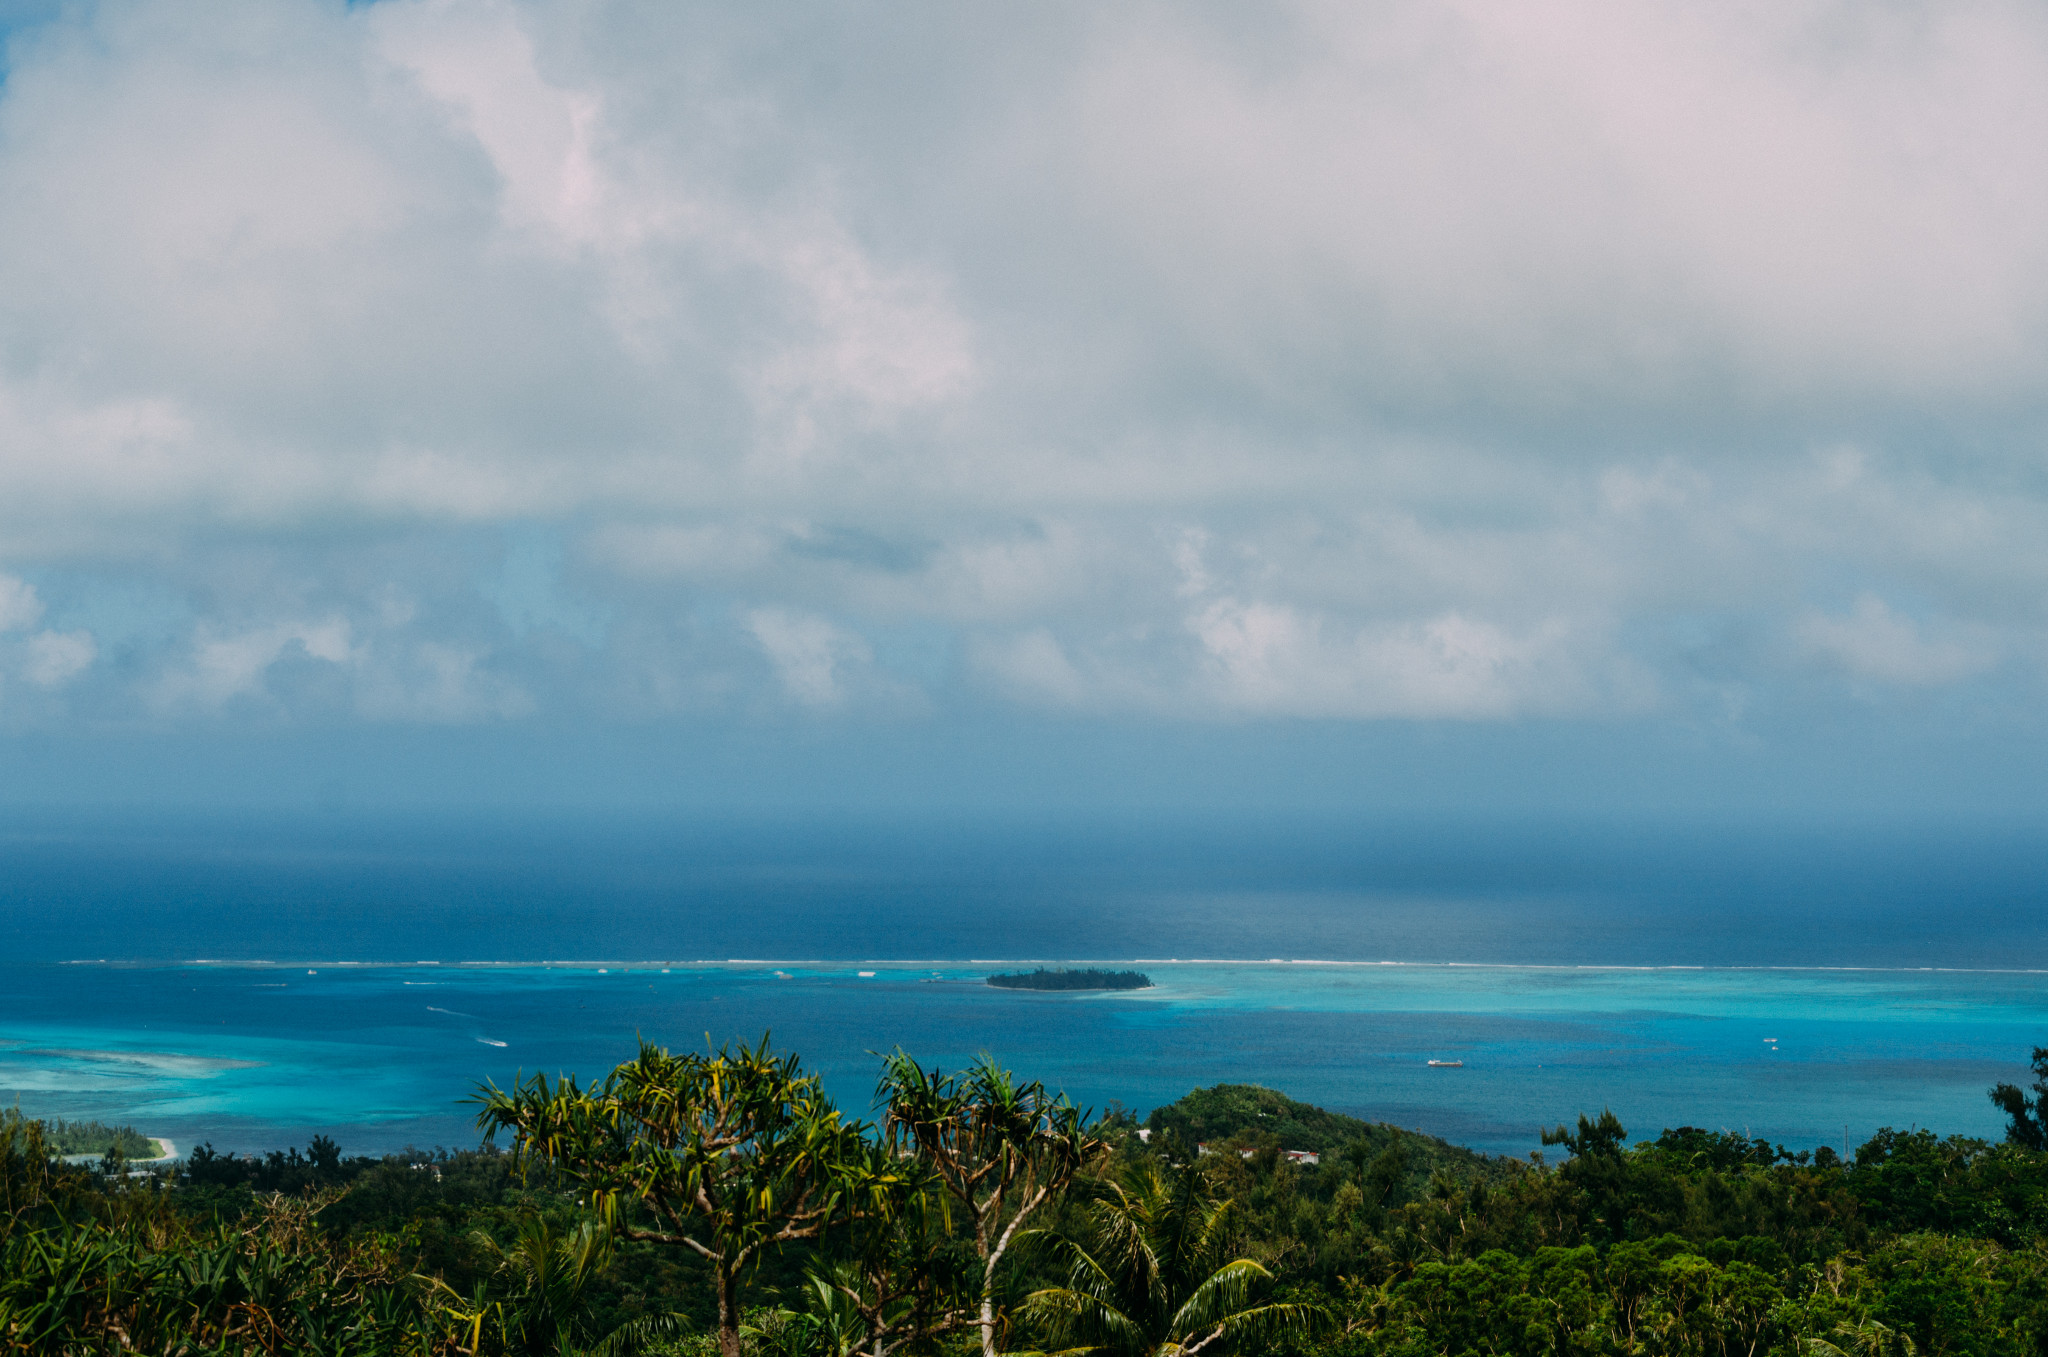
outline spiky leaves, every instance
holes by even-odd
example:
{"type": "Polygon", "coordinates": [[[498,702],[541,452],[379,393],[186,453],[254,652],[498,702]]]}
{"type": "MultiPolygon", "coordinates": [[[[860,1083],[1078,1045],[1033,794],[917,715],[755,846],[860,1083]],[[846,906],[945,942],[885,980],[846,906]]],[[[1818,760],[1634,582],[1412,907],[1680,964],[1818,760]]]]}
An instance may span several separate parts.
{"type": "Polygon", "coordinates": [[[905,1145],[873,1144],[870,1166],[862,1176],[863,1194],[836,1233],[837,1262],[809,1276],[807,1321],[839,1334],[856,1333],[858,1351],[868,1357],[888,1357],[904,1349],[927,1350],[931,1341],[974,1323],[981,1271],[971,1248],[954,1230],[952,1204],[929,1165],[905,1145]]]}
{"type": "Polygon", "coordinates": [[[1010,1246],[1028,1217],[1065,1189],[1079,1170],[1103,1152],[1104,1143],[1083,1131],[1081,1111],[1039,1082],[1021,1082],[986,1056],[956,1075],[926,1070],[900,1049],[885,1058],[876,1100],[885,1106],[885,1140],[893,1153],[915,1156],[928,1168],[940,1192],[966,1216],[979,1270],[974,1321],[985,1357],[995,1357],[998,1326],[995,1303],[997,1276],[1010,1246]]]}
{"type": "Polygon", "coordinates": [[[543,1074],[517,1083],[509,1092],[488,1084],[479,1089],[479,1125],[487,1132],[510,1131],[520,1156],[545,1162],[586,1192],[603,1220],[628,1237],[687,1248],[709,1263],[718,1300],[720,1351],[730,1357],[740,1352],[738,1287],[743,1273],[772,1244],[815,1237],[859,1196],[877,1189],[866,1181],[869,1159],[859,1125],[845,1122],[795,1056],[775,1055],[765,1035],[758,1047],[730,1046],[707,1055],[677,1054],[643,1043],[637,1056],[587,1090],[569,1076],[551,1085],[543,1074]]]}

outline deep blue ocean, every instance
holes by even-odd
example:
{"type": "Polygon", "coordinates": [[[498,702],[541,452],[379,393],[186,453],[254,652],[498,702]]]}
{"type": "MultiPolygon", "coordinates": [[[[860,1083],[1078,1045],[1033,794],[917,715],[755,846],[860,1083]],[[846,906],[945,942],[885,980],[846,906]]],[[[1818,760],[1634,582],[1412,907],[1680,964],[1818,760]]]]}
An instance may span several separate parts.
{"type": "Polygon", "coordinates": [[[761,1036],[799,1052],[849,1111],[868,1113],[878,1051],[902,1046],[927,1063],[958,1065],[983,1052],[1098,1109],[1116,1101],[1140,1112],[1211,1082],[1255,1081],[1327,1107],[1423,1129],[1489,1151],[1526,1153],[1543,1126],[1611,1106],[1637,1136],[1682,1123],[1747,1131],[1798,1147],[1859,1141],[1884,1124],[1995,1137],[2003,1125],[1984,1090],[2000,1078],[2024,1082],[2029,1048],[2048,1039],[2048,834],[2022,828],[1245,821],[1088,823],[515,821],[17,816],[0,826],[0,1097],[33,1114],[126,1121],[178,1144],[264,1150],[331,1133],[352,1153],[475,1142],[465,1098],[478,1082],[538,1070],[599,1075],[644,1039],[677,1047],[761,1036]],[[1157,982],[1139,993],[1037,994],[990,989],[989,971],[1043,963],[1136,965],[1157,982]]]}

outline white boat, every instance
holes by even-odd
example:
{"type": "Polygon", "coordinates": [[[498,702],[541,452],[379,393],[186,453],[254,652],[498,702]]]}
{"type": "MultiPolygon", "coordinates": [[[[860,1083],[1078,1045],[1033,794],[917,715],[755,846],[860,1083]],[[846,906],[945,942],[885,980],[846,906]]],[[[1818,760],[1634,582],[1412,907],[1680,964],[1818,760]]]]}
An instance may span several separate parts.
{"type": "Polygon", "coordinates": [[[1428,1067],[1435,1068],[1462,1068],[1465,1063],[1461,1060],[1445,1061],[1432,1059],[1427,1062],[1428,1067]]]}

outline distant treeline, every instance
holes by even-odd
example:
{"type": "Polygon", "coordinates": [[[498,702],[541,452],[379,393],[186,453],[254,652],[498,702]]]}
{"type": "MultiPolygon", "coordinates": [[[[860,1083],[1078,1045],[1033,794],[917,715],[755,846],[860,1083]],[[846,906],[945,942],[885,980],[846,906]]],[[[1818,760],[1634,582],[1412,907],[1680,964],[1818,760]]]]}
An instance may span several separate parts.
{"type": "Polygon", "coordinates": [[[1052,991],[1091,990],[1131,990],[1151,987],[1153,983],[1147,975],[1134,971],[1109,972],[1097,969],[1039,969],[1028,973],[994,974],[987,978],[988,985],[1000,988],[1052,991]]]}
{"type": "Polygon", "coordinates": [[[130,1126],[111,1127],[94,1120],[76,1121],[54,1118],[43,1123],[45,1139],[55,1153],[65,1156],[88,1154],[103,1155],[117,1149],[120,1157],[129,1160],[152,1160],[164,1153],[156,1141],[146,1137],[130,1126]]]}

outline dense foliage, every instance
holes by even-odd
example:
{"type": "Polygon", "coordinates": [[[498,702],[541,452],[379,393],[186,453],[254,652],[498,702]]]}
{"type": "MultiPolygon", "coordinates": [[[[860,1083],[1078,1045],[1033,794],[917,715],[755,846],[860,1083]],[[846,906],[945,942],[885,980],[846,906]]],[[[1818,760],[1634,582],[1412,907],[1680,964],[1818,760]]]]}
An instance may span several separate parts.
{"type": "Polygon", "coordinates": [[[145,1160],[157,1158],[164,1152],[157,1141],[145,1137],[130,1126],[111,1127],[96,1121],[68,1121],[57,1117],[44,1123],[45,1135],[52,1150],[59,1155],[111,1155],[128,1160],[145,1160]]]}
{"type": "Polygon", "coordinates": [[[2005,1083],[1996,1084],[1990,1092],[1991,1100],[2009,1116],[2008,1139],[2036,1150],[2048,1149],[2048,1048],[2036,1047],[2032,1051],[2031,1066],[2037,1077],[2029,1090],[2005,1083]]]}
{"type": "Polygon", "coordinates": [[[1250,1085],[1202,1089],[1140,1123],[1117,1108],[1087,1123],[1059,1097],[987,1063],[959,1073],[924,1070],[899,1053],[884,1064],[874,1125],[841,1118],[791,1060],[763,1049],[682,1058],[651,1050],[604,1085],[490,1092],[485,1114],[519,1135],[512,1148],[348,1158],[330,1141],[250,1159],[199,1148],[178,1172],[62,1163],[44,1125],[0,1111],[0,1351],[16,1353],[711,1353],[720,1347],[718,1252],[753,1248],[729,1270],[727,1350],[772,1355],[936,1352],[1271,1353],[1304,1357],[1420,1357],[1424,1354],[1971,1354],[2048,1353],[2048,1156],[2019,1134],[2005,1143],[1884,1130],[1844,1158],[1691,1127],[1635,1141],[1613,1116],[1580,1117],[1529,1160],[1490,1159],[1412,1132],[1331,1114],[1250,1085]],[[1284,1151],[1320,1151],[1312,1166],[1284,1151]]]}
{"type": "Polygon", "coordinates": [[[1051,991],[1104,990],[1132,990],[1152,987],[1153,983],[1147,975],[1134,971],[1113,972],[1096,969],[1039,969],[1029,972],[991,974],[986,981],[988,985],[1000,988],[1051,991]]]}

